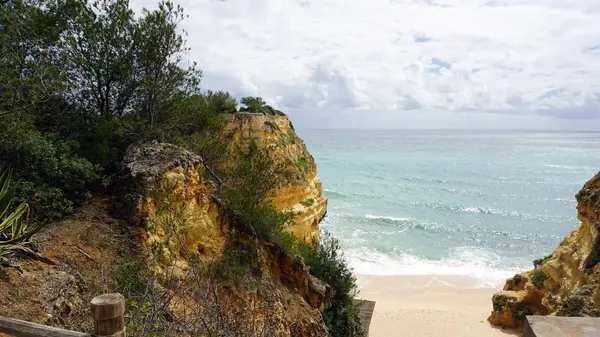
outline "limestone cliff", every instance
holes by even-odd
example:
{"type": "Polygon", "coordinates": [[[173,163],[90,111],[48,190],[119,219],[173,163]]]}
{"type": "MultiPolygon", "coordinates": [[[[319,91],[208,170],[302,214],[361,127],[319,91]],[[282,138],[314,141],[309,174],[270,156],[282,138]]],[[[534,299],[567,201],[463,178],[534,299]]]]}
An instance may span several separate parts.
{"type": "Polygon", "coordinates": [[[262,241],[251,235],[238,215],[227,208],[213,193],[215,186],[207,177],[201,157],[170,144],[154,143],[130,147],[124,159],[122,170],[112,180],[111,202],[98,197],[70,217],[48,226],[39,236],[38,250],[42,255],[52,260],[52,264],[29,260],[18,261],[19,268],[0,268],[0,315],[81,331],[91,331],[88,301],[100,293],[118,291],[127,297],[128,336],[164,335],[179,336],[219,335],[221,329],[234,335],[326,337],[328,333],[321,312],[331,295],[330,287],[312,276],[300,258],[290,256],[275,244],[262,241]]]}
{"type": "Polygon", "coordinates": [[[578,203],[577,209],[580,225],[576,230],[569,234],[550,256],[534,261],[535,269],[515,276],[507,281],[503,291],[493,295],[493,310],[488,320],[493,324],[506,327],[518,327],[522,325],[525,316],[533,314],[567,316],[600,316],[600,247],[600,238],[599,234],[600,222],[600,172],[587,182],[576,196],[578,203]]]}
{"type": "Polygon", "coordinates": [[[130,147],[124,159],[123,169],[118,176],[117,211],[142,228],[141,242],[147,255],[147,263],[160,279],[166,280],[174,272],[181,275],[193,265],[199,262],[206,265],[216,264],[229,258],[226,252],[240,249],[244,250],[245,258],[255,268],[251,275],[244,276],[250,278],[256,289],[247,293],[226,291],[222,293],[223,301],[235,301],[240,308],[258,304],[262,309],[253,314],[253,319],[260,317],[263,322],[268,318],[277,320],[277,336],[326,336],[326,330],[319,310],[323,309],[329,293],[329,287],[319,280],[310,275],[304,263],[289,256],[277,246],[254,238],[249,230],[234,212],[230,210],[214,195],[215,189],[214,183],[206,178],[202,158],[178,147],[168,144],[154,143],[147,145],[130,147]],[[295,295],[300,298],[290,302],[291,295],[295,295]],[[290,309],[291,303],[296,303],[296,308],[290,309]]]}
{"type": "Polygon", "coordinates": [[[230,115],[230,119],[221,134],[221,139],[225,141],[230,155],[239,150],[246,152],[253,141],[262,149],[266,149],[279,164],[283,165],[287,178],[287,183],[276,191],[273,191],[272,200],[276,207],[289,213],[292,219],[291,224],[286,230],[301,238],[306,238],[318,236],[319,223],[326,213],[327,200],[322,194],[322,185],[317,175],[317,169],[314,159],[307,150],[302,140],[297,136],[289,119],[284,115],[270,115],[240,112],[230,115]]]}

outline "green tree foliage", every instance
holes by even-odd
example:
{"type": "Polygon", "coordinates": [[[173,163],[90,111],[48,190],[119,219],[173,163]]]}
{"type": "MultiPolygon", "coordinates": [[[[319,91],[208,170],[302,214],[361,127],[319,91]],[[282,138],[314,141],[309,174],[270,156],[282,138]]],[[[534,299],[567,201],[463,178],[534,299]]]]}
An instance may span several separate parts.
{"type": "Polygon", "coordinates": [[[87,160],[76,154],[78,143],[61,139],[51,134],[45,135],[34,129],[25,127],[18,128],[18,125],[8,130],[0,124],[0,134],[9,136],[4,138],[0,144],[0,155],[15,171],[15,179],[19,182],[16,197],[17,202],[27,200],[32,209],[32,219],[41,222],[55,219],[72,212],[74,206],[78,205],[87,200],[91,195],[88,189],[88,185],[97,178],[98,169],[87,160]]]}
{"type": "Polygon", "coordinates": [[[183,67],[183,56],[188,50],[185,43],[184,34],[177,29],[179,22],[184,18],[183,9],[169,1],[160,2],[157,10],[144,10],[140,19],[136,19],[127,0],[97,0],[88,5],[86,1],[80,0],[74,6],[73,14],[69,19],[67,28],[62,34],[64,43],[61,48],[65,55],[66,64],[68,68],[72,100],[78,98],[86,111],[107,118],[119,117],[129,113],[136,113],[153,124],[156,114],[167,108],[173,97],[183,93],[197,93],[201,74],[194,65],[183,67]]]}
{"type": "Polygon", "coordinates": [[[243,111],[258,113],[262,113],[265,109],[267,106],[266,102],[260,97],[244,97],[241,99],[241,103],[245,106],[240,110],[243,111]]]}
{"type": "Polygon", "coordinates": [[[237,112],[237,100],[228,93],[229,92],[221,91],[213,92],[209,90],[206,95],[208,100],[214,107],[215,112],[222,114],[233,113],[237,112]]]}
{"type": "Polygon", "coordinates": [[[201,74],[194,63],[187,67],[182,67],[183,61],[183,55],[189,51],[183,34],[178,31],[178,23],[185,18],[183,8],[168,1],[161,1],[156,11],[149,11],[144,9],[142,18],[138,23],[138,45],[136,59],[141,71],[142,78],[137,99],[137,111],[152,123],[156,115],[169,107],[170,100],[182,93],[187,94],[198,94],[201,74]]]}
{"type": "Polygon", "coordinates": [[[64,75],[57,66],[56,51],[55,45],[59,38],[60,20],[56,6],[49,5],[42,8],[39,1],[15,0],[0,3],[0,117],[12,114],[30,111],[38,104],[47,101],[63,88],[62,81],[64,75]]]}
{"type": "Polygon", "coordinates": [[[244,106],[239,110],[245,112],[260,113],[270,115],[285,115],[281,111],[277,110],[266,104],[266,102],[260,97],[244,97],[240,101],[244,106]]]}
{"type": "Polygon", "coordinates": [[[82,108],[92,114],[98,114],[104,117],[122,116],[130,104],[141,79],[136,71],[135,54],[138,47],[137,39],[138,33],[133,11],[129,9],[128,1],[99,0],[92,2],[89,6],[86,0],[75,1],[73,13],[69,18],[68,26],[62,34],[64,43],[60,46],[65,56],[65,62],[69,75],[70,99],[79,99],[82,108]]]}

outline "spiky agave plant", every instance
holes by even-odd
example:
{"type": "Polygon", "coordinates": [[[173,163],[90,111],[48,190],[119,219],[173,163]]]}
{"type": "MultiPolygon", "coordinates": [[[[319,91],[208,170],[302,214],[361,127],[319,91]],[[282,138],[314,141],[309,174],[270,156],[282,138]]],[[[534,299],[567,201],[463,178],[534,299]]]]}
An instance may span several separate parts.
{"type": "Polygon", "coordinates": [[[0,177],[0,262],[12,252],[21,248],[25,244],[29,243],[30,238],[42,227],[39,225],[33,225],[28,222],[29,215],[29,207],[27,203],[23,202],[11,211],[10,207],[17,187],[11,186],[11,171],[6,169],[0,177]]]}

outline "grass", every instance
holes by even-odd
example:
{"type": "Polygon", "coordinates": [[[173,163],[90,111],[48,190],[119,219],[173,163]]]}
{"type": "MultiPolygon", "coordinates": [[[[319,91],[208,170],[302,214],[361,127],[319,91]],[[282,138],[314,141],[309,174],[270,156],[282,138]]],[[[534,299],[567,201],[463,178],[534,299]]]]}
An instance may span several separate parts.
{"type": "Polygon", "coordinates": [[[118,262],[117,267],[112,276],[115,283],[115,290],[125,296],[138,295],[142,293],[146,289],[146,285],[141,278],[141,266],[135,262],[127,262],[123,260],[118,262]]]}
{"type": "Polygon", "coordinates": [[[309,198],[307,199],[306,199],[300,202],[303,206],[308,207],[312,206],[314,204],[314,200],[313,198],[309,198]]]}
{"type": "Polygon", "coordinates": [[[298,165],[301,171],[305,172],[308,171],[308,162],[306,158],[307,157],[302,156],[298,158],[298,165]]]}

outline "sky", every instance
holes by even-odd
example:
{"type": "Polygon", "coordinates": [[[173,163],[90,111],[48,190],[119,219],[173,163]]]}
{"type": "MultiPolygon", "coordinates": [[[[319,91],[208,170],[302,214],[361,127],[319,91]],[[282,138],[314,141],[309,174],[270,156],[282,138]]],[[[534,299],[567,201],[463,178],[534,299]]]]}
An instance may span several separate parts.
{"type": "MultiPolygon", "coordinates": [[[[412,128],[557,129],[600,130],[600,0],[176,0],[190,17],[180,24],[188,32],[189,60],[195,60],[203,71],[203,89],[230,91],[236,97],[261,96],[271,105],[287,113],[298,128],[412,128]]],[[[143,7],[155,8],[158,0],[130,0],[137,12],[143,7]]]]}

